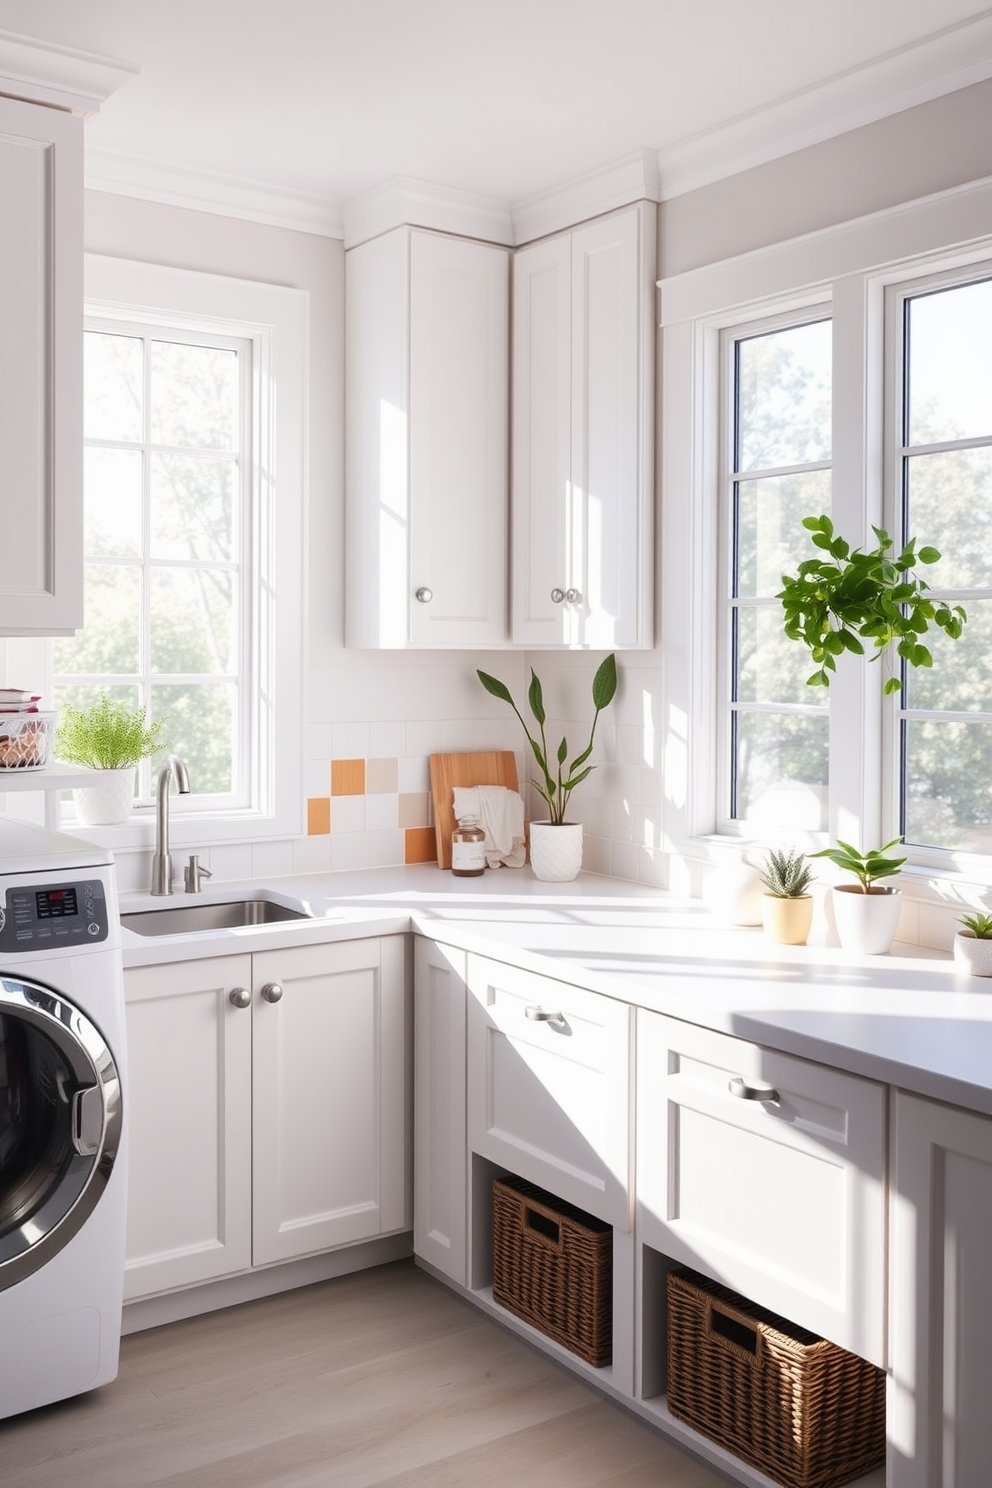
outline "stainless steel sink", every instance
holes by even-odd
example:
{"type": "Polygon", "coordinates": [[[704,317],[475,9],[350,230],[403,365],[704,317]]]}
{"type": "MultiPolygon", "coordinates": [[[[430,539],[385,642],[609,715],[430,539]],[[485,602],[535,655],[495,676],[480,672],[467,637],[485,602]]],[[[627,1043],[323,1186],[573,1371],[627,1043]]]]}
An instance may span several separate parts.
{"type": "Polygon", "coordinates": [[[128,912],[121,916],[121,926],[142,935],[155,936],[261,925],[310,918],[306,912],[263,898],[253,898],[214,903],[178,904],[153,910],[128,912]]]}

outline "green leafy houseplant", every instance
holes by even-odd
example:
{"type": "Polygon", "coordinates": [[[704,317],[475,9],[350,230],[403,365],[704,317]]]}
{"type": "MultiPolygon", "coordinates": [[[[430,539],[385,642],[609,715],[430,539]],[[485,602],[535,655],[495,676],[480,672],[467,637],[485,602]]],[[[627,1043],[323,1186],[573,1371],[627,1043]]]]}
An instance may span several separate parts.
{"type": "Polygon", "coordinates": [[[983,940],[992,940],[992,915],[981,913],[963,915],[959,917],[959,923],[972,932],[975,938],[983,940]]]}
{"type": "Polygon", "coordinates": [[[815,876],[806,855],[796,849],[769,849],[763,869],[759,869],[759,877],[767,892],[774,897],[785,899],[801,898],[807,895],[809,886],[815,876]]]}
{"type": "Polygon", "coordinates": [[[588,742],[585,748],[570,761],[567,739],[563,736],[557,749],[554,766],[550,761],[545,732],[546,715],[541,684],[532,668],[527,702],[539,729],[539,739],[534,737],[505,684],[498,679],[480,670],[476,672],[485,690],[511,707],[521,723],[539,769],[541,776],[533,781],[535,788],[548,806],[550,821],[555,824],[564,824],[570,794],[596,767],[587,763],[592,752],[599,713],[608,706],[615,696],[618,681],[615,655],[611,654],[598,667],[592,683],[592,698],[595,710],[588,742]]]}
{"type": "Polygon", "coordinates": [[[56,749],[57,757],[66,762],[104,770],[125,769],[134,766],[141,760],[171,746],[160,736],[168,719],[149,720],[143,707],[113,701],[103,692],[96,702],[83,709],[67,704],[60,712],[56,749]]]}
{"type": "Polygon", "coordinates": [[[838,839],[836,847],[824,849],[810,856],[828,858],[837,866],[855,876],[863,894],[873,893],[873,886],[878,879],[896,874],[906,861],[906,857],[888,858],[884,855],[903,839],[898,836],[880,848],[866,853],[838,839]]]}
{"type": "MultiPolygon", "coordinates": [[[[874,527],[878,546],[866,552],[855,548],[835,533],[831,519],[823,515],[802,519],[815,545],[828,556],[803,561],[794,576],[782,575],[783,588],[777,596],[783,604],[785,635],[806,645],[817,668],[807,679],[807,685],[828,687],[836,665],[836,657],[846,651],[863,656],[867,640],[874,648],[873,661],[885,654],[894,643],[899,657],[913,667],[931,667],[933,656],[922,640],[933,624],[953,639],[959,638],[967,617],[964,608],[927,598],[928,585],[915,571],[918,564],[931,565],[940,560],[940,552],[932,546],[916,547],[916,538],[909,541],[898,555],[892,555],[893,541],[883,529],[874,527]]],[[[889,676],[883,685],[883,693],[897,692],[902,684],[898,676],[889,676]]]]}

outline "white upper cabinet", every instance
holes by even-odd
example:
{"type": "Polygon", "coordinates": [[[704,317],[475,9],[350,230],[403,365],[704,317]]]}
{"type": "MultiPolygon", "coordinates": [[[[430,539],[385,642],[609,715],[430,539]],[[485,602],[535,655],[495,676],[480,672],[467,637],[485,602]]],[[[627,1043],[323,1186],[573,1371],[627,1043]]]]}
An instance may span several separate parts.
{"type": "Polygon", "coordinates": [[[0,452],[0,517],[5,541],[0,585],[0,635],[69,634],[82,625],[82,497],[83,125],[80,117],[52,108],[0,97],[0,200],[4,222],[0,238],[0,452]]]}
{"type": "Polygon", "coordinates": [[[516,252],[514,263],[512,386],[512,639],[515,644],[539,647],[636,648],[652,645],[653,381],[654,335],[651,311],[655,260],[655,208],[642,203],[516,252]]]}
{"type": "Polygon", "coordinates": [[[506,641],[507,442],[509,274],[507,249],[403,226],[347,251],[346,265],[346,641],[355,648],[502,646],[506,641]]]}

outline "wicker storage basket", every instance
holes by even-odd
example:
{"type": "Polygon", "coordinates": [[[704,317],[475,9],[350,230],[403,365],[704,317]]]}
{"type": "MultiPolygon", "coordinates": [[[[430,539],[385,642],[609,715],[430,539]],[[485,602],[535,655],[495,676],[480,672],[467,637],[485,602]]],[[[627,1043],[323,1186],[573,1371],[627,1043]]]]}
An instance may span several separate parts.
{"type": "Polygon", "coordinates": [[[495,1179],[493,1191],[493,1299],[597,1368],[611,1361],[612,1323],[612,1227],[519,1178],[495,1179]]]}
{"type": "Polygon", "coordinates": [[[831,1488],[863,1475],[885,1461],[884,1373],[859,1357],[758,1307],[725,1288],[684,1269],[668,1274],[668,1407],[674,1415],[788,1488],[831,1488]]]}

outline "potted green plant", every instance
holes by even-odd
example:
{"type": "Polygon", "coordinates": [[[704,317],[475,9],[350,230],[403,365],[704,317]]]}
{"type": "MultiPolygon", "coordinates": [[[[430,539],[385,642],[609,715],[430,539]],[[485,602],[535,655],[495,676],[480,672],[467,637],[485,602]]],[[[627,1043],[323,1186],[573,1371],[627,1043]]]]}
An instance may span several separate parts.
{"type": "Polygon", "coordinates": [[[538,767],[538,775],[532,783],[548,809],[548,821],[530,823],[531,865],[536,876],[547,881],[565,881],[573,879],[580,870],[582,855],[582,825],[565,821],[571,793],[596,767],[589,764],[599,715],[614,698],[618,683],[616,659],[612,653],[598,667],[592,682],[592,699],[595,709],[587,745],[570,760],[567,739],[563,736],[552,759],[549,752],[545,732],[546,714],[541,683],[532,668],[528,702],[539,732],[539,737],[534,737],[505,683],[481,670],[476,672],[485,690],[511,707],[521,724],[538,767]]]}
{"type": "Polygon", "coordinates": [[[982,912],[960,915],[959,922],[962,928],[956,933],[953,952],[955,963],[973,975],[982,976],[992,976],[992,915],[982,912]]]}
{"type": "Polygon", "coordinates": [[[832,887],[832,899],[838,936],[843,947],[859,954],[884,954],[889,951],[897,929],[901,907],[901,892],[892,886],[879,887],[877,880],[897,874],[906,861],[905,857],[886,857],[887,852],[903,840],[900,836],[873,850],[865,852],[839,839],[835,847],[826,848],[810,856],[827,858],[844,871],[854,875],[855,884],[837,884],[832,887]]]}
{"type": "Polygon", "coordinates": [[[769,849],[759,875],[765,890],[761,897],[762,924],[768,937],[779,944],[805,944],[812,923],[813,899],[808,890],[814,876],[809,860],[803,852],[795,848],[769,849]]]}
{"type": "MultiPolygon", "coordinates": [[[[928,584],[915,571],[918,564],[933,565],[942,554],[933,546],[916,547],[916,539],[909,540],[898,555],[892,555],[893,541],[884,529],[873,527],[878,546],[865,552],[854,548],[835,532],[829,516],[804,517],[802,524],[811,534],[813,544],[828,556],[803,561],[794,575],[782,575],[783,588],[777,596],[783,604],[785,635],[806,645],[817,669],[807,678],[807,685],[829,687],[831,673],[836,672],[836,657],[846,651],[863,656],[866,640],[874,648],[873,661],[890,655],[893,644],[899,657],[912,667],[931,667],[933,655],[922,640],[933,625],[958,640],[967,617],[963,607],[927,598],[928,584]]],[[[882,688],[885,693],[897,692],[902,684],[899,675],[889,675],[882,688]]]]}
{"type": "Polygon", "coordinates": [[[168,719],[151,720],[142,706],[112,700],[105,691],[91,704],[82,708],[68,703],[60,711],[55,754],[64,762],[82,765],[102,773],[103,778],[93,785],[74,789],[73,796],[78,819],[86,825],[111,824],[126,819],[133,801],[135,767],[143,759],[172,746],[161,736],[168,719]]]}

